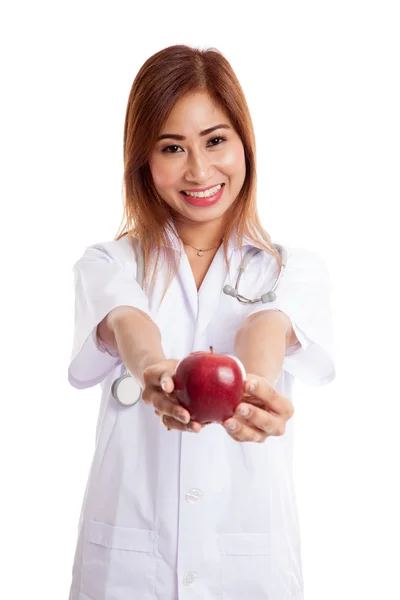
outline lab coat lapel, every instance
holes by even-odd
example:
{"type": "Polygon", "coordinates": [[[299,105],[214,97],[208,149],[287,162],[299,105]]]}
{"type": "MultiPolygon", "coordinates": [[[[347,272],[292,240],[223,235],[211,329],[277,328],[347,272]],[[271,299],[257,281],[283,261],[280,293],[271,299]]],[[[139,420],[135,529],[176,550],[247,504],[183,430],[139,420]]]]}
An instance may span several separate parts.
{"type": "MultiPolygon", "coordinates": [[[[195,345],[197,345],[199,338],[203,333],[213,317],[216,316],[221,298],[223,294],[223,288],[228,279],[233,281],[237,274],[233,272],[232,259],[235,251],[238,247],[237,234],[234,230],[228,243],[228,258],[230,267],[228,272],[225,262],[223,249],[222,245],[216,254],[198,291],[197,290],[194,278],[188,258],[184,251],[183,246],[175,236],[169,235],[169,245],[176,252],[180,252],[179,277],[183,292],[185,296],[187,305],[191,312],[196,323],[196,340],[195,345]]],[[[177,234],[174,222],[170,222],[171,228],[177,234]]],[[[244,244],[249,243],[249,241],[245,236],[244,244]]]]}
{"type": "Polygon", "coordinates": [[[179,263],[177,278],[185,300],[185,304],[192,314],[194,322],[197,320],[198,312],[198,303],[197,290],[194,279],[188,259],[178,235],[175,225],[172,219],[168,222],[169,230],[167,228],[167,250],[175,253],[175,258],[179,263]]]}
{"type": "MultiPolygon", "coordinates": [[[[221,246],[216,254],[198,291],[198,308],[197,331],[197,335],[202,335],[204,331],[209,324],[212,318],[217,314],[219,305],[228,273],[224,258],[223,247],[221,246]]],[[[229,248],[228,257],[231,253],[229,248]]]]}
{"type": "Polygon", "coordinates": [[[180,261],[179,270],[179,274],[180,282],[183,288],[183,292],[187,300],[187,304],[193,315],[194,320],[196,321],[198,317],[198,295],[196,286],[194,278],[188,258],[185,252],[182,250],[180,261]]]}
{"type": "Polygon", "coordinates": [[[189,260],[185,252],[182,253],[179,271],[179,277],[187,303],[191,311],[196,322],[196,337],[202,334],[209,323],[212,317],[216,314],[226,277],[226,267],[223,255],[223,249],[220,248],[214,258],[198,291],[196,287],[195,281],[189,260]]]}
{"type": "Polygon", "coordinates": [[[228,245],[228,255],[229,269],[227,269],[224,258],[223,247],[220,247],[212,262],[198,293],[198,306],[197,333],[196,337],[201,336],[213,317],[217,315],[220,302],[223,295],[223,288],[225,284],[235,282],[238,274],[238,268],[241,260],[246,251],[251,247],[261,247],[253,243],[247,236],[243,237],[243,249],[240,253],[239,251],[237,232],[234,230],[231,235],[228,245]],[[235,259],[236,250],[239,254],[235,259]]]}

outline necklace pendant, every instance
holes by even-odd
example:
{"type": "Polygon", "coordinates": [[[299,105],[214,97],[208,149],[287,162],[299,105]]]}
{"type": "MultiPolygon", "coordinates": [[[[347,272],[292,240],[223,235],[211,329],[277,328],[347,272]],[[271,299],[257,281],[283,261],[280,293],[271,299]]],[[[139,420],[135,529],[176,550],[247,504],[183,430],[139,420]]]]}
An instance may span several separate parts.
{"type": "Polygon", "coordinates": [[[197,253],[197,255],[201,257],[202,256],[204,255],[204,252],[201,250],[200,249],[197,253]]]}

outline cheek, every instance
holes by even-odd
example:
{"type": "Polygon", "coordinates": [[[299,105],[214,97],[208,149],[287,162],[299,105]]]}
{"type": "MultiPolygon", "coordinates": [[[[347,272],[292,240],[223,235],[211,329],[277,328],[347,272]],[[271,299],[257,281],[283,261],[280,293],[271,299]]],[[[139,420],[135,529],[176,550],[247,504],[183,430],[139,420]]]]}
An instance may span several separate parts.
{"type": "Polygon", "coordinates": [[[151,170],[154,183],[157,188],[167,188],[174,185],[175,179],[174,172],[169,169],[155,168],[151,170]]]}
{"type": "Polygon", "coordinates": [[[221,164],[228,172],[233,174],[237,173],[238,174],[245,170],[245,158],[243,146],[239,145],[237,147],[233,147],[228,150],[221,158],[221,164]]]}
{"type": "Polygon", "coordinates": [[[155,188],[164,189],[174,185],[176,178],[175,170],[168,165],[162,164],[162,161],[154,160],[154,158],[149,160],[149,165],[154,184],[157,187],[155,188]]]}
{"type": "Polygon", "coordinates": [[[164,181],[165,179],[164,175],[161,171],[152,169],[152,175],[154,183],[156,187],[161,187],[164,185],[164,181]]]}

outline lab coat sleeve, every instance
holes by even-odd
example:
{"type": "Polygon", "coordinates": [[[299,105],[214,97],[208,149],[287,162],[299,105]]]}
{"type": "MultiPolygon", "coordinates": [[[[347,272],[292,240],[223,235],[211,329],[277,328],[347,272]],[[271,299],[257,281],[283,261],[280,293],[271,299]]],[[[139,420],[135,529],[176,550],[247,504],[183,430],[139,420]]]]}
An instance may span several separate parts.
{"type": "Polygon", "coordinates": [[[146,295],[136,280],[136,263],[133,252],[126,258],[113,256],[106,243],[91,246],[86,249],[82,257],[74,264],[73,269],[75,285],[75,321],[72,352],[68,372],[68,380],[73,387],[80,389],[94,386],[99,383],[114,369],[123,362],[117,351],[101,343],[97,336],[97,326],[112,309],[124,305],[136,307],[151,316],[146,295]]]}
{"type": "MultiPolygon", "coordinates": [[[[283,369],[307,385],[321,386],[330,382],[335,378],[335,352],[331,302],[331,284],[330,273],[324,260],[318,253],[302,248],[286,249],[288,253],[287,265],[283,272],[276,291],[276,300],[267,304],[257,303],[251,314],[264,310],[277,309],[285,313],[290,319],[294,330],[299,341],[297,345],[287,349],[284,360],[283,369]]],[[[277,263],[274,259],[265,278],[260,293],[270,290],[274,283],[279,272],[277,263]]]]}

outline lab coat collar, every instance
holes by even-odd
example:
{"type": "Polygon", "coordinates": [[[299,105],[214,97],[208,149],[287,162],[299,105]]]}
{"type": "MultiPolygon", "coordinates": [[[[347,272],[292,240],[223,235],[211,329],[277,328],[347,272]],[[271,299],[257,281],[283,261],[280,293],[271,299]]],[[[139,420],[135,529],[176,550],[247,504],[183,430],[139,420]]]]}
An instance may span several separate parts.
{"type": "Polygon", "coordinates": [[[178,233],[173,220],[171,219],[167,221],[167,225],[165,229],[167,238],[167,242],[163,244],[164,247],[168,247],[178,251],[180,251],[183,249],[183,245],[178,235],[178,233]]]}
{"type": "MultiPolygon", "coordinates": [[[[171,219],[167,222],[168,224],[166,229],[167,237],[167,241],[164,245],[164,247],[169,247],[176,251],[181,252],[183,249],[183,245],[180,239],[176,228],[173,220],[171,219]]],[[[231,257],[233,251],[238,249],[238,237],[237,232],[238,231],[234,230],[231,235],[230,239],[228,243],[228,257],[231,257]]],[[[258,248],[263,249],[261,243],[256,243],[251,240],[247,235],[243,235],[243,246],[250,246],[258,248]]]]}
{"type": "MultiPolygon", "coordinates": [[[[229,275],[229,282],[235,274],[232,271],[231,259],[235,251],[239,250],[237,230],[232,231],[228,244],[228,260],[230,264],[228,270],[225,262],[222,249],[220,247],[212,262],[212,267],[207,273],[198,291],[197,291],[189,261],[184,251],[183,244],[180,239],[174,223],[171,219],[167,224],[167,240],[164,246],[180,253],[181,257],[180,266],[180,272],[182,279],[183,286],[186,292],[187,300],[197,325],[194,343],[194,348],[201,347],[201,336],[213,317],[217,312],[218,307],[223,291],[224,284],[228,282],[227,278],[229,275]]],[[[243,241],[243,253],[250,247],[261,247],[252,242],[248,236],[244,236],[243,241]]]]}
{"type": "MultiPolygon", "coordinates": [[[[236,230],[234,230],[229,241],[229,250],[228,255],[230,255],[232,250],[238,249],[239,247],[238,239],[238,235],[236,230]]],[[[262,245],[261,246],[261,242],[259,243],[253,241],[249,236],[245,235],[244,235],[242,239],[242,244],[244,249],[245,246],[249,246],[258,248],[262,250],[264,249],[262,245]]]]}

